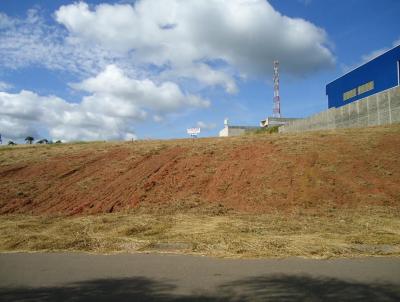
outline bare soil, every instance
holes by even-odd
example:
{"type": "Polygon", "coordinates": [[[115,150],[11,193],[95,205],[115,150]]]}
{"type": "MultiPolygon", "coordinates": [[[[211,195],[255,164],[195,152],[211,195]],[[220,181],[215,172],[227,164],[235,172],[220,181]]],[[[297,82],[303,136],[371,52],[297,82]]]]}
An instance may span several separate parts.
{"type": "Polygon", "coordinates": [[[392,126],[297,134],[267,134],[229,138],[212,138],[192,140],[145,141],[109,143],[104,142],[6,147],[0,148],[0,214],[69,215],[80,215],[130,211],[138,211],[163,213],[198,212],[207,211],[212,214],[223,214],[227,212],[244,213],[290,213],[302,211],[325,213],[339,209],[354,209],[371,206],[386,207],[397,211],[400,207],[400,125],[392,126]]]}

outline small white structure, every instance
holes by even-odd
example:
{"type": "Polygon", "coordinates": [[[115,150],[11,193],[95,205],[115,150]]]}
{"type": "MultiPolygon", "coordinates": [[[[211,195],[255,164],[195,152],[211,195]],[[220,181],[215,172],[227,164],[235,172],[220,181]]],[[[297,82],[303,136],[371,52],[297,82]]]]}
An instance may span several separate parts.
{"type": "Polygon", "coordinates": [[[228,118],[225,118],[224,121],[224,128],[219,132],[219,136],[221,137],[225,137],[229,136],[229,122],[228,118]]]}
{"type": "Polygon", "coordinates": [[[219,136],[222,137],[235,136],[239,136],[244,134],[247,132],[253,131],[258,129],[261,127],[251,126],[233,126],[229,125],[229,121],[226,117],[224,120],[224,128],[219,132],[219,136]]]}
{"type": "Polygon", "coordinates": [[[226,128],[229,124],[229,122],[228,118],[225,118],[224,121],[224,125],[226,128]]]}

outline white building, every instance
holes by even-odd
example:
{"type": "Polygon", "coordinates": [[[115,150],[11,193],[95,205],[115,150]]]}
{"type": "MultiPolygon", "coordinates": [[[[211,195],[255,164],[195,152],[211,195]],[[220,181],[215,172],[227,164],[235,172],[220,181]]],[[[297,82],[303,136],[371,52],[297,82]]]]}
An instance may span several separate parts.
{"type": "Polygon", "coordinates": [[[219,136],[222,137],[235,136],[239,136],[244,134],[247,132],[254,131],[258,129],[260,129],[260,127],[254,126],[233,126],[229,125],[229,122],[227,118],[224,121],[224,128],[219,132],[219,136]]]}

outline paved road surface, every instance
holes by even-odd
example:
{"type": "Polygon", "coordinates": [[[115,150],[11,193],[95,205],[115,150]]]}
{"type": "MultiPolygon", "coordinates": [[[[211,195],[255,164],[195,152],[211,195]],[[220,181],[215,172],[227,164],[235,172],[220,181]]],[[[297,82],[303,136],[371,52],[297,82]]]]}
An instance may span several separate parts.
{"type": "Polygon", "coordinates": [[[323,260],[309,260],[294,258],[282,260],[231,260],[192,256],[152,254],[95,255],[79,253],[14,253],[0,255],[0,301],[172,301],[353,301],[400,301],[400,258],[378,258],[323,260]]]}

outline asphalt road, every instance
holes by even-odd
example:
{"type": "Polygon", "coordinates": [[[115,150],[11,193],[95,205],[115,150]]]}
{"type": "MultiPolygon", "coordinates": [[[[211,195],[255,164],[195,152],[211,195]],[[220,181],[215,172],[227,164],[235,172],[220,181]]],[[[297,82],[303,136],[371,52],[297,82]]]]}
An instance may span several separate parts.
{"type": "Polygon", "coordinates": [[[95,255],[80,253],[13,253],[0,255],[0,301],[165,301],[353,301],[400,301],[400,258],[370,258],[356,259],[310,260],[295,258],[280,260],[267,259],[259,260],[243,260],[221,259],[193,256],[150,254],[95,255]]]}

